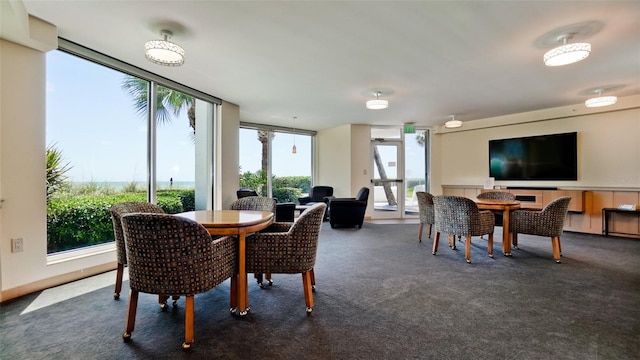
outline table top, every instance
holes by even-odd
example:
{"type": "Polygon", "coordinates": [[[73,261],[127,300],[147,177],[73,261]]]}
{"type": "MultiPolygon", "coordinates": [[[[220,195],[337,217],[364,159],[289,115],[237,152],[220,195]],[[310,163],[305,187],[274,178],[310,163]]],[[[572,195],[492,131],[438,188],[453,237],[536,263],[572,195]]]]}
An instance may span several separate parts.
{"type": "Polygon", "coordinates": [[[197,222],[208,228],[213,228],[218,227],[222,228],[231,227],[244,227],[263,223],[272,220],[274,216],[273,212],[263,211],[237,210],[200,210],[175,214],[178,216],[188,218],[197,222]]]}
{"type": "Polygon", "coordinates": [[[488,199],[474,199],[479,208],[486,209],[518,209],[521,205],[520,201],[516,200],[510,200],[488,199]]]}

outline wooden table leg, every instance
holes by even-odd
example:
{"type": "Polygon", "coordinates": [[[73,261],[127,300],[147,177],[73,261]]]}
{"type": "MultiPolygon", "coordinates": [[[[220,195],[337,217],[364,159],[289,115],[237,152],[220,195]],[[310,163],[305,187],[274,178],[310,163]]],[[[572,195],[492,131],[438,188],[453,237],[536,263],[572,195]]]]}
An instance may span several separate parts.
{"type": "Polygon", "coordinates": [[[246,269],[246,232],[244,229],[240,229],[238,236],[239,241],[238,244],[238,278],[237,291],[238,295],[237,298],[239,315],[244,316],[248,313],[248,297],[247,295],[248,289],[246,269]]]}
{"type": "Polygon", "coordinates": [[[504,256],[511,256],[511,245],[509,239],[509,220],[510,222],[509,215],[510,212],[508,207],[504,209],[503,216],[503,252],[504,256]]]}

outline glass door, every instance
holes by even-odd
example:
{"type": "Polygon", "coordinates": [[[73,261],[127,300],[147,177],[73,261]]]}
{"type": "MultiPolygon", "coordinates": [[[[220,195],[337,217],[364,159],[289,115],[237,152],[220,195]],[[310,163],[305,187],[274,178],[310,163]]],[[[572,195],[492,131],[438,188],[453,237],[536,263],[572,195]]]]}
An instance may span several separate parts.
{"type": "Polygon", "coordinates": [[[374,210],[372,214],[372,219],[393,219],[402,218],[404,206],[405,196],[404,184],[403,153],[402,141],[390,140],[376,139],[372,141],[373,167],[374,175],[371,181],[372,185],[374,206],[374,210]]]}

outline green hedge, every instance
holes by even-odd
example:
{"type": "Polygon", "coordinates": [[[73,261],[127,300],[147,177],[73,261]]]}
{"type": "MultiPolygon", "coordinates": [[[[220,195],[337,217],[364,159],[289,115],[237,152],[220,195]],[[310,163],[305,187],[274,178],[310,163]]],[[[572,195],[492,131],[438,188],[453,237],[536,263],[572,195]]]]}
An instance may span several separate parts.
{"type": "MultiPolygon", "coordinates": [[[[126,193],[97,197],[84,197],[80,196],[49,199],[47,206],[47,252],[51,253],[110,242],[114,240],[113,229],[110,213],[110,209],[113,204],[126,201],[146,201],[146,192],[126,193]]],[[[193,190],[168,190],[158,192],[157,203],[165,212],[171,214],[194,210],[195,195],[193,190]]]]}

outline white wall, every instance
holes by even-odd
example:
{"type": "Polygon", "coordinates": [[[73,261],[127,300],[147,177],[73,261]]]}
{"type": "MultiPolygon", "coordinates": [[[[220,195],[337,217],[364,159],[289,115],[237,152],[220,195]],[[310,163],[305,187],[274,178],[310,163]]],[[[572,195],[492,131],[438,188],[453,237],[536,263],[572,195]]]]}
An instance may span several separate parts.
{"type": "Polygon", "coordinates": [[[334,189],[334,196],[339,197],[350,197],[351,189],[351,124],[339,127],[320,131],[316,134],[317,149],[316,153],[317,157],[316,170],[317,177],[314,185],[321,185],[332,186],[334,189]]]}
{"type": "Polygon", "coordinates": [[[556,117],[552,112],[548,112],[543,119],[517,123],[523,114],[501,117],[502,125],[491,124],[491,127],[481,127],[483,121],[465,123],[468,129],[454,132],[441,133],[434,135],[434,155],[433,172],[440,185],[473,185],[482,186],[484,179],[488,177],[488,140],[568,132],[578,132],[578,181],[496,181],[497,186],[548,186],[574,188],[640,188],[640,100],[640,96],[619,99],[619,105],[593,113],[586,113],[575,116],[559,116],[579,107],[585,108],[583,104],[555,109],[556,117]]]}

